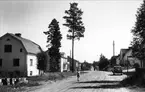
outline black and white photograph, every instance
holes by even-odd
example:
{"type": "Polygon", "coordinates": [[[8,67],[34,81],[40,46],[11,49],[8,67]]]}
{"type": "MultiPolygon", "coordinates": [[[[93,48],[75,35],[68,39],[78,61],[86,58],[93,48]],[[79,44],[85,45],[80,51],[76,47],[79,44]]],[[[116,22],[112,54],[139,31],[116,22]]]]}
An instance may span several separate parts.
{"type": "Polygon", "coordinates": [[[145,0],[0,0],[0,92],[145,92],[145,0]]]}

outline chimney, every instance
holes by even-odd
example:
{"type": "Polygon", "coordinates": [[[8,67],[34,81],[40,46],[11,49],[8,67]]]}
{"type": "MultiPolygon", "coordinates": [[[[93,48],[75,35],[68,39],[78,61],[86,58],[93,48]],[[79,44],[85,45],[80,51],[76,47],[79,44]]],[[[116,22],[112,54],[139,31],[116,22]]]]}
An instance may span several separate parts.
{"type": "Polygon", "coordinates": [[[21,37],[21,33],[15,33],[16,36],[21,37]]]}

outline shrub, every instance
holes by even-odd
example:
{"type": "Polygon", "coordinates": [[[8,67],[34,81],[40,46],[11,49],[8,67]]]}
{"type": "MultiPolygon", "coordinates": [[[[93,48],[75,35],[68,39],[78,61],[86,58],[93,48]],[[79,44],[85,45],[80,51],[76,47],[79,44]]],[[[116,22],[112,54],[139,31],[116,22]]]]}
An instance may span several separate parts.
{"type": "Polygon", "coordinates": [[[145,73],[139,73],[141,74],[137,73],[135,73],[131,76],[129,76],[122,81],[121,82],[122,85],[125,86],[134,86],[132,85],[141,86],[145,86],[145,73]]]}

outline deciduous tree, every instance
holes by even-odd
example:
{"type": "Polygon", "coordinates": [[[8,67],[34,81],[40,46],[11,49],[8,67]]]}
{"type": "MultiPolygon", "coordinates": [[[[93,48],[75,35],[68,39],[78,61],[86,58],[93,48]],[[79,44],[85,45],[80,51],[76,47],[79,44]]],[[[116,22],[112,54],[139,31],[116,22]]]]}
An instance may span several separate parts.
{"type": "Polygon", "coordinates": [[[138,8],[136,16],[136,20],[135,25],[131,32],[133,33],[133,40],[131,44],[132,44],[133,54],[134,57],[136,57],[142,61],[144,61],[145,59],[145,0],[142,2],[144,3],[142,3],[140,8],[138,8]]]}
{"type": "Polygon", "coordinates": [[[101,53],[99,61],[99,69],[102,70],[106,68],[109,64],[109,62],[107,58],[103,55],[101,53]]]}

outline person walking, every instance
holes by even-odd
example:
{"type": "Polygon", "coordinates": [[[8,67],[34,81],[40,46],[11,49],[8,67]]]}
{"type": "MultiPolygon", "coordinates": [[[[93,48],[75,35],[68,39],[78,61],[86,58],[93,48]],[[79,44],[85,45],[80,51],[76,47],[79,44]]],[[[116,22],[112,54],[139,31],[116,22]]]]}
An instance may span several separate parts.
{"type": "Polygon", "coordinates": [[[80,72],[77,68],[77,80],[79,83],[80,73],[80,72]]]}

